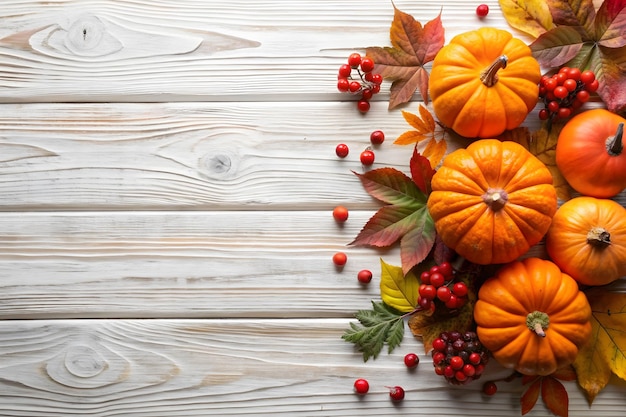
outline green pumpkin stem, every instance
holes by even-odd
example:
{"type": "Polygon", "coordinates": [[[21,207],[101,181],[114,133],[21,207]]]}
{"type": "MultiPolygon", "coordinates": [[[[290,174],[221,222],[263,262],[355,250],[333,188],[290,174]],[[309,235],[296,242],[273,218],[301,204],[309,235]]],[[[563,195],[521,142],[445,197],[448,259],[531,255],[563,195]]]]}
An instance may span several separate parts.
{"type": "Polygon", "coordinates": [[[546,313],[538,311],[533,312],[528,314],[526,320],[526,324],[529,329],[534,332],[539,336],[542,337],[546,336],[545,330],[547,330],[549,325],[549,317],[546,313]]]}
{"type": "Polygon", "coordinates": [[[488,67],[480,74],[480,79],[485,86],[491,87],[497,83],[498,79],[497,72],[501,69],[506,68],[508,61],[508,57],[505,55],[501,55],[488,67]]]}
{"type": "Polygon", "coordinates": [[[602,227],[594,227],[587,233],[587,243],[595,247],[601,248],[606,247],[611,245],[611,241],[610,234],[607,230],[602,227]]]}
{"type": "Polygon", "coordinates": [[[606,144],[607,150],[610,156],[617,156],[621,154],[623,150],[623,137],[624,123],[619,123],[615,135],[608,138],[606,144]]]}

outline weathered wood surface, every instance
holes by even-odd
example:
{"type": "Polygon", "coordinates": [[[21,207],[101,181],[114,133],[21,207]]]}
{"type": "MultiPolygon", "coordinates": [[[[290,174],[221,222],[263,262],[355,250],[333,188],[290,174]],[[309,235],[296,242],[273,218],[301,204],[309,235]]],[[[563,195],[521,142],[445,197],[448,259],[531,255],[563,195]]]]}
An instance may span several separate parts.
{"type": "MultiPolygon", "coordinates": [[[[435,374],[420,342],[408,335],[401,348],[367,363],[341,337],[354,312],[378,297],[379,257],[398,265],[398,248],[383,251],[346,247],[379,204],[366,194],[351,171],[364,172],[357,158],[374,129],[383,129],[389,139],[376,150],[376,167],[391,165],[406,170],[411,149],[391,145],[391,140],[408,128],[399,111],[387,112],[384,91],[366,116],[359,115],[354,104],[335,91],[336,70],[350,52],[366,46],[387,44],[393,8],[390,2],[371,0],[348,1],[60,0],[47,2],[5,0],[0,7],[0,348],[0,416],[94,416],[321,415],[452,415],[519,416],[519,384],[502,384],[495,398],[483,398],[477,385],[450,388],[435,374]],[[385,386],[398,384],[407,388],[407,400],[396,406],[388,400],[385,386]],[[339,203],[351,208],[349,221],[340,228],[329,213],[339,203]],[[373,392],[362,398],[351,392],[356,377],[369,378],[373,392]],[[416,372],[408,372],[401,361],[407,351],[420,353],[422,363],[416,372]],[[375,272],[374,282],[365,288],[356,282],[356,273],[365,267],[375,272]],[[340,249],[349,254],[347,267],[336,269],[329,258],[340,249]],[[350,145],[351,153],[344,161],[335,157],[334,148],[340,141],[350,145]]],[[[507,28],[495,1],[488,2],[493,11],[482,23],[474,14],[476,3],[463,0],[442,3],[395,1],[395,5],[424,22],[441,13],[447,41],[455,34],[484,24],[507,28]]],[[[616,416],[626,407],[626,387],[617,381],[599,395],[591,409],[580,391],[570,383],[570,416],[616,416]]],[[[540,403],[529,416],[550,416],[540,403]]],[[[506,371],[492,365],[489,375],[507,375],[506,371]]],[[[415,112],[417,101],[404,108],[415,112]]]]}

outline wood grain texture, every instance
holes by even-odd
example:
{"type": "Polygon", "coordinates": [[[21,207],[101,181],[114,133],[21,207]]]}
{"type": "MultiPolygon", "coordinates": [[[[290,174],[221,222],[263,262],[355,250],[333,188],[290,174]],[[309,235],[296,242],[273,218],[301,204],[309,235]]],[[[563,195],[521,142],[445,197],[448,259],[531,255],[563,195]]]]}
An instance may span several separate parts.
{"type": "MultiPolygon", "coordinates": [[[[0,11],[0,95],[3,101],[198,101],[287,100],[291,101],[336,100],[340,97],[335,88],[336,70],[350,52],[370,46],[389,44],[389,29],[394,10],[388,1],[325,1],[321,2],[280,0],[246,1],[214,0],[207,2],[201,0],[155,1],[105,0],[94,2],[67,0],[49,2],[5,0],[0,11]]],[[[397,1],[395,5],[427,22],[441,13],[446,22],[447,38],[466,29],[468,22],[454,17],[460,14],[471,16],[473,24],[481,24],[473,13],[473,6],[462,0],[455,0],[444,5],[397,1]]],[[[489,20],[489,24],[504,26],[503,18],[494,13],[489,20]]]]}
{"type": "MultiPolygon", "coordinates": [[[[115,416],[258,416],[343,416],[350,415],[387,416],[406,416],[458,415],[461,406],[465,416],[507,416],[520,414],[518,399],[522,389],[520,382],[501,383],[499,394],[486,401],[479,392],[479,384],[460,388],[447,386],[442,378],[433,376],[432,363],[417,340],[408,337],[403,345],[391,355],[383,354],[374,362],[362,363],[349,344],[339,339],[349,322],[341,319],[283,320],[77,320],[0,322],[0,416],[52,417],[73,415],[106,417],[115,416]],[[387,392],[388,385],[402,385],[406,390],[406,398],[401,404],[391,405],[387,392]],[[359,397],[352,392],[352,384],[357,377],[368,378],[371,389],[367,396],[359,397]],[[407,371],[401,359],[409,350],[418,353],[422,362],[415,371],[407,371]]],[[[613,412],[626,406],[626,400],[620,387],[612,386],[601,393],[593,408],[593,416],[614,416],[613,412]]],[[[589,416],[589,408],[581,394],[570,382],[570,416],[589,416]]],[[[510,372],[492,366],[485,378],[500,377],[510,372]]],[[[550,416],[539,404],[529,417],[550,416]]]]}

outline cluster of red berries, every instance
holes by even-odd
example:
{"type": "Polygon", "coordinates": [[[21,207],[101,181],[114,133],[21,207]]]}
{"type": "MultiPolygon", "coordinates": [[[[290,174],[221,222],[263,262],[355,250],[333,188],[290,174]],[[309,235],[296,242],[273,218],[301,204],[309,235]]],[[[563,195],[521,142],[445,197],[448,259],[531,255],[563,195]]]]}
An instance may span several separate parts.
{"type": "Polygon", "coordinates": [[[374,94],[378,93],[383,80],[382,75],[373,72],[375,65],[373,59],[367,56],[363,57],[358,53],[352,53],[348,58],[348,63],[340,66],[338,73],[338,78],[337,87],[339,91],[361,96],[357,103],[357,108],[362,113],[366,113],[370,108],[370,100],[374,94]],[[358,78],[353,76],[353,71],[356,71],[358,78]]]}
{"type": "Polygon", "coordinates": [[[479,340],[476,333],[470,331],[463,333],[453,331],[451,332],[443,332],[432,343],[433,348],[432,355],[432,359],[436,374],[444,376],[447,381],[456,385],[461,385],[466,384],[480,377],[483,372],[488,359],[488,354],[479,340]]]}
{"type": "Polygon", "coordinates": [[[420,276],[421,283],[419,289],[418,305],[425,310],[435,311],[437,304],[442,304],[450,310],[455,310],[461,308],[467,302],[468,287],[463,281],[455,281],[455,272],[450,263],[444,262],[439,265],[434,265],[427,271],[422,272],[420,276]]]}
{"type": "Polygon", "coordinates": [[[554,118],[565,119],[571,116],[573,112],[579,108],[590,99],[590,94],[594,93],[598,90],[599,84],[593,72],[589,70],[582,71],[578,68],[562,67],[558,72],[551,76],[547,75],[542,76],[539,85],[539,96],[542,100],[544,104],[544,108],[539,111],[539,119],[544,120],[554,118]]]}

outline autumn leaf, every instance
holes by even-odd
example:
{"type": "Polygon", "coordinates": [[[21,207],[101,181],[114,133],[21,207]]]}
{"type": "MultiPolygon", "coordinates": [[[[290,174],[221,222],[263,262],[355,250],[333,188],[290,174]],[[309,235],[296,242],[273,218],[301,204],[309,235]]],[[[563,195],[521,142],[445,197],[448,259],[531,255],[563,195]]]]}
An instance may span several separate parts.
{"type": "Polygon", "coordinates": [[[499,0],[499,4],[504,15],[507,21],[512,27],[528,34],[536,38],[548,30],[554,28],[554,25],[547,2],[544,0],[499,0]]]}
{"type": "Polygon", "coordinates": [[[427,197],[410,178],[400,171],[390,167],[369,171],[364,174],[355,173],[361,181],[366,191],[373,197],[387,204],[379,209],[368,221],[356,237],[350,244],[360,246],[365,245],[377,247],[388,247],[399,241],[401,252],[402,269],[405,274],[413,267],[425,259],[433,246],[436,234],[434,223],[426,205],[427,197]]]}
{"type": "Polygon", "coordinates": [[[626,381],[626,294],[615,293],[599,290],[594,290],[586,294],[592,309],[592,336],[590,342],[581,349],[574,363],[579,384],[584,390],[590,405],[597,395],[608,383],[612,373],[626,381]]]}
{"type": "Polygon", "coordinates": [[[423,25],[408,14],[403,12],[394,6],[394,16],[390,30],[390,38],[392,47],[372,47],[366,48],[366,54],[373,59],[376,64],[376,71],[386,79],[392,80],[389,109],[393,109],[399,105],[409,101],[418,88],[424,102],[428,104],[428,72],[423,66],[432,60],[444,44],[444,30],[441,20],[441,15],[423,25]]]}
{"type": "MultiPolygon", "coordinates": [[[[554,67],[567,66],[593,70],[600,85],[597,92],[609,110],[618,113],[626,110],[626,0],[605,0],[596,12],[593,0],[570,1],[564,0],[548,0],[547,4],[555,27],[539,35],[530,45],[533,55],[543,67],[554,67]]],[[[510,25],[514,25],[516,20],[505,15],[510,25]]]]}
{"type": "Polygon", "coordinates": [[[419,115],[406,111],[402,111],[402,114],[407,123],[415,129],[409,130],[401,134],[393,143],[397,145],[404,145],[417,144],[423,141],[427,141],[427,145],[423,152],[423,156],[429,160],[432,168],[435,168],[441,161],[447,149],[447,143],[445,139],[446,129],[436,122],[431,112],[424,106],[421,103],[418,108],[419,115]]]}
{"type": "Polygon", "coordinates": [[[413,181],[424,194],[428,195],[431,191],[431,181],[435,171],[432,166],[430,161],[424,156],[419,153],[415,147],[413,154],[410,160],[410,165],[411,177],[413,181]]]}
{"type": "Polygon", "coordinates": [[[553,184],[557,192],[557,197],[567,202],[572,196],[573,190],[561,173],[556,164],[556,146],[559,134],[564,124],[555,122],[544,122],[541,128],[531,133],[523,129],[518,129],[506,139],[518,142],[544,163],[551,173],[553,178],[553,184]]]}
{"type": "Polygon", "coordinates": [[[534,378],[532,382],[522,395],[520,402],[521,402],[521,414],[525,415],[531,411],[537,403],[541,389],[541,378],[534,378]]]}
{"type": "Polygon", "coordinates": [[[424,345],[425,353],[429,353],[432,349],[432,343],[442,332],[454,330],[462,332],[471,330],[473,326],[473,309],[476,299],[475,289],[473,282],[475,277],[474,273],[462,272],[457,275],[457,280],[466,283],[468,289],[467,302],[457,312],[451,312],[446,309],[435,309],[433,314],[418,313],[411,316],[408,323],[409,328],[414,336],[421,337],[424,345]]]}
{"type": "Polygon", "coordinates": [[[521,406],[521,414],[525,415],[531,411],[537,403],[540,393],[544,405],[555,415],[559,417],[568,417],[569,399],[565,386],[558,379],[570,380],[572,374],[571,370],[562,369],[551,375],[545,376],[523,376],[523,384],[528,386],[522,395],[520,400],[521,406]]]}
{"type": "Polygon", "coordinates": [[[381,276],[380,287],[381,297],[384,303],[403,313],[407,313],[412,312],[416,308],[419,295],[419,287],[420,283],[416,275],[410,272],[405,275],[400,267],[393,266],[386,263],[381,259],[381,276]]]}

